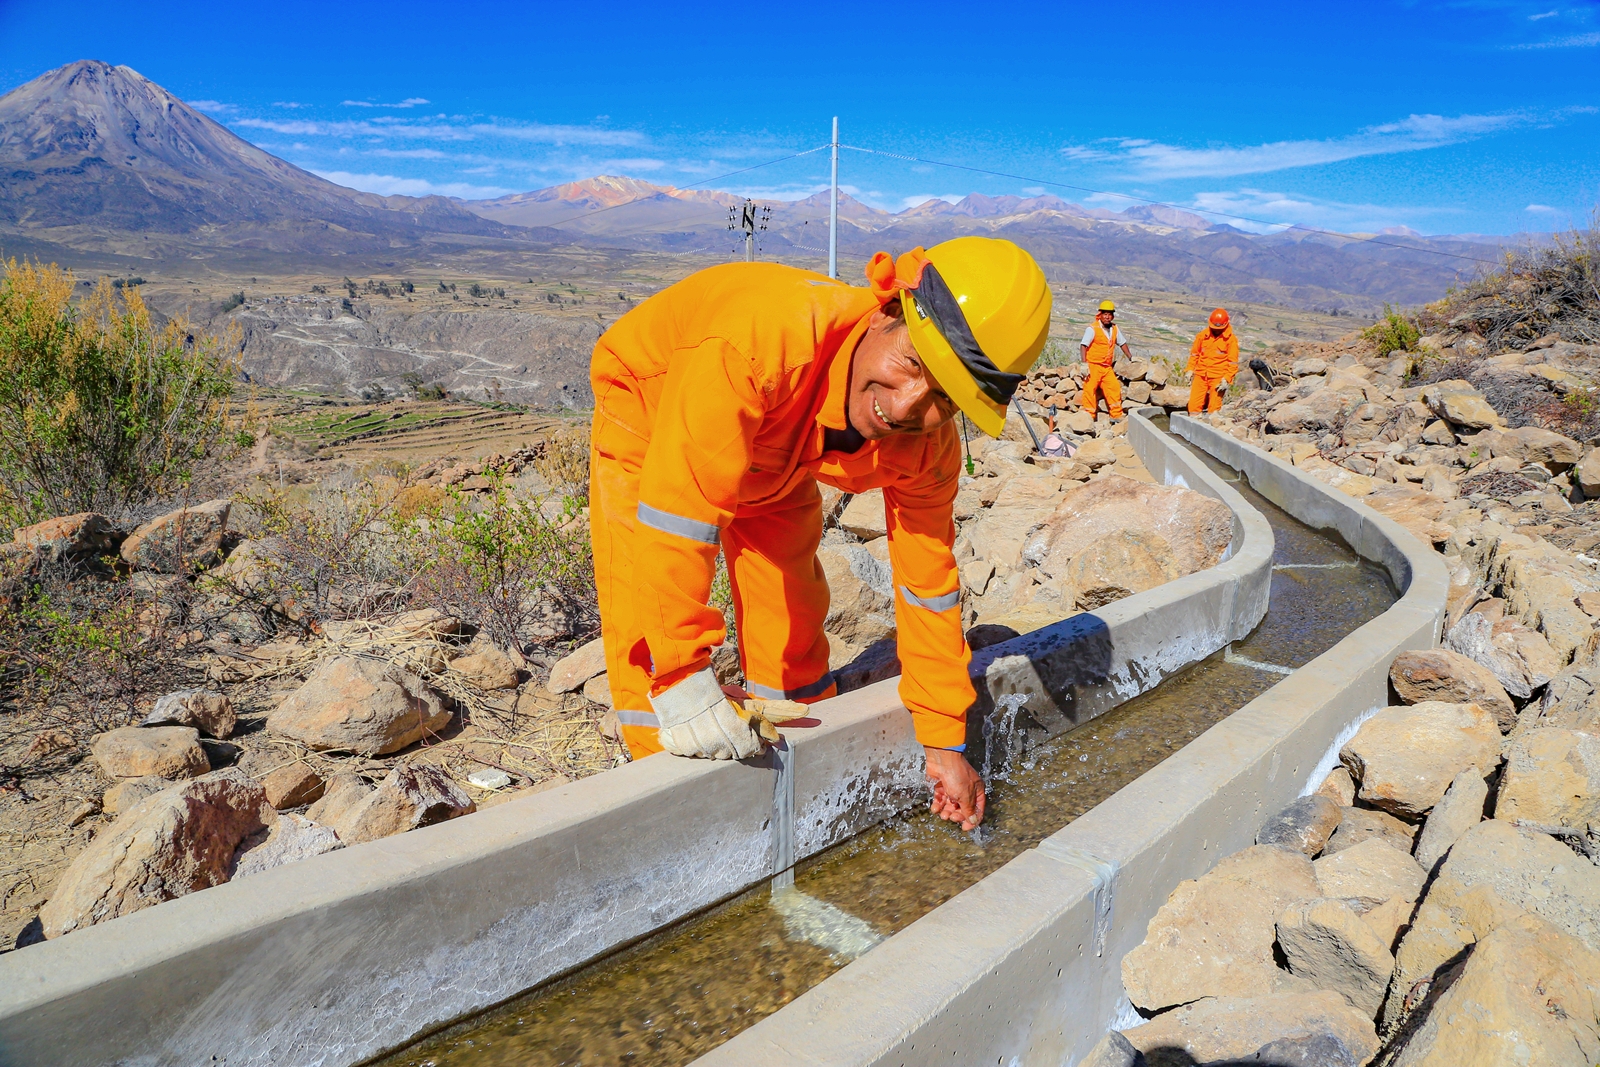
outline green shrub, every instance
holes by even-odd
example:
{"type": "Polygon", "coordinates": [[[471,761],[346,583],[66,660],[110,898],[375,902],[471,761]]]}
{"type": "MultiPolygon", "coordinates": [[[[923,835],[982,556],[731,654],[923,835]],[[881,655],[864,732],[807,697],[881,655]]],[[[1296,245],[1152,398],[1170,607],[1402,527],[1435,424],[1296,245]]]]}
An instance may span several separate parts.
{"type": "Polygon", "coordinates": [[[224,300],[221,306],[221,313],[225,314],[241,306],[245,303],[245,297],[244,292],[240,291],[232,294],[224,300]]]}
{"type": "Polygon", "coordinates": [[[1400,312],[1386,303],[1384,318],[1362,332],[1362,338],[1373,344],[1381,355],[1397,350],[1409,352],[1415,350],[1421,335],[1416,324],[1400,312]]]}
{"type": "Polygon", "coordinates": [[[104,279],[79,306],[70,302],[75,280],[68,271],[10,261],[0,276],[0,521],[18,524],[85,510],[115,512],[153,496],[170,493],[187,480],[196,464],[222,440],[227,427],[226,405],[234,389],[237,344],[200,333],[181,317],[156,328],[136,288],[116,289],[104,279]]]}

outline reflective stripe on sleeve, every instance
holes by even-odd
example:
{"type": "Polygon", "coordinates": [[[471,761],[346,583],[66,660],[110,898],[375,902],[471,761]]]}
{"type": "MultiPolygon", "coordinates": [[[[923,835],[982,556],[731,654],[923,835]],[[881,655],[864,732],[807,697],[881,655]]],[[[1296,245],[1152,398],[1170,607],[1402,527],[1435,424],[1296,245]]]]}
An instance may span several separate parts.
{"type": "Polygon", "coordinates": [[[637,520],[645,525],[669,534],[709,544],[720,544],[720,528],[716,525],[676,515],[652,507],[640,501],[637,508],[637,520]]]}
{"type": "Polygon", "coordinates": [[[655,713],[651,712],[623,710],[618,710],[615,714],[620,725],[652,728],[659,729],[659,718],[655,713]]]}
{"type": "Polygon", "coordinates": [[[936,612],[941,612],[949,610],[957,606],[960,601],[960,589],[942,595],[930,597],[921,597],[911,592],[908,587],[902,585],[898,587],[902,595],[909,604],[936,612]]]}
{"type": "Polygon", "coordinates": [[[816,681],[808,685],[786,690],[767,686],[746,680],[745,688],[753,696],[765,699],[800,700],[820,695],[836,683],[832,672],[828,672],[816,681]]]}

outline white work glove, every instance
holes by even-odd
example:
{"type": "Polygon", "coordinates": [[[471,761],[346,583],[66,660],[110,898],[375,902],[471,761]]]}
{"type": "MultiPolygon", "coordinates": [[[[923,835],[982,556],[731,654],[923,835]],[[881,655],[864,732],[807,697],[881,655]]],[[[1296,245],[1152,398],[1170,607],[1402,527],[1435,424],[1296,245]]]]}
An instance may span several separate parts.
{"type": "Polygon", "coordinates": [[[665,751],[679,756],[718,759],[744,759],[760,754],[763,741],[752,726],[723,692],[712,669],[705,668],[649,699],[659,720],[659,741],[665,751]]]}
{"type": "Polygon", "coordinates": [[[1220,380],[1217,385],[1216,388],[1219,395],[1225,395],[1228,391],[1230,384],[1227,380],[1220,380]]]}

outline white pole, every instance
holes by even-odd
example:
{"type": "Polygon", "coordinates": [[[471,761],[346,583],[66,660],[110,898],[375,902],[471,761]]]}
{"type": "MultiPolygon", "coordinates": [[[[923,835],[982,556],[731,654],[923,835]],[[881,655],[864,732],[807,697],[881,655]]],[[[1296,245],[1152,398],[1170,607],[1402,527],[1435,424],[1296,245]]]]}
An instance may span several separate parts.
{"type": "Polygon", "coordinates": [[[833,119],[832,152],[832,169],[829,244],[828,274],[829,278],[838,278],[837,260],[838,212],[839,189],[838,182],[839,139],[838,132],[838,119],[836,115],[833,119]]]}

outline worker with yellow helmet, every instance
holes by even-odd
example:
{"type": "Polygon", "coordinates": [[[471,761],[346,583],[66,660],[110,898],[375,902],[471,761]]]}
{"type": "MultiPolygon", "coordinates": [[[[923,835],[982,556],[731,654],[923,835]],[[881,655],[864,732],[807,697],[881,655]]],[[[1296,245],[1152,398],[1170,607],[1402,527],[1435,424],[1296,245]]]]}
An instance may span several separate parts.
{"type": "Polygon", "coordinates": [[[953,509],[962,457],[957,413],[997,438],[1012,394],[1046,343],[1051,307],[1049,284],[1033,258],[1010,241],[965,236],[900,256],[874,255],[865,288],[779,264],[739,263],[705,269],[653,296],[619,319],[597,342],[591,368],[595,405],[591,450],[590,518],[608,678],[623,736],[635,758],[663,750],[681,756],[743,759],[761,752],[757,710],[761,700],[813,702],[836,693],[823,626],[830,594],[816,555],[822,532],[819,481],[853,494],[882,488],[902,674],[899,691],[924,750],[935,813],[970,830],[984,818],[984,783],[964,757],[967,711],[975,699],[961,617],[953,509]],[[731,580],[745,687],[724,689],[710,667],[710,656],[726,637],[722,614],[708,603],[720,550],[731,580]]]}
{"type": "Polygon", "coordinates": [[[1124,356],[1132,357],[1128,345],[1115,321],[1115,303],[1109,299],[1101,301],[1095,318],[1085,330],[1080,346],[1080,354],[1088,366],[1088,373],[1079,400],[1081,407],[1093,417],[1097,417],[1099,395],[1103,395],[1111,418],[1120,419],[1124,416],[1120,383],[1113,370],[1116,350],[1119,346],[1124,356]]]}

